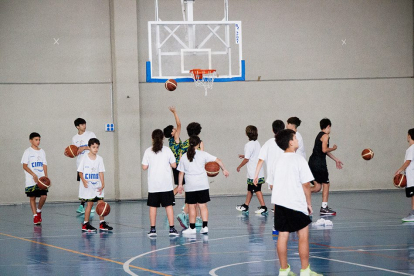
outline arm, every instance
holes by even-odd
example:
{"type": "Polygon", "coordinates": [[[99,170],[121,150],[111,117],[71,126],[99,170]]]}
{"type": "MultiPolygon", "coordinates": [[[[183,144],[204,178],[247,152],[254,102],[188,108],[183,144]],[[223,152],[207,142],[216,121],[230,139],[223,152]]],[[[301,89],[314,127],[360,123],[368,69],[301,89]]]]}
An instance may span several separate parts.
{"type": "Polygon", "coordinates": [[[244,158],[240,164],[237,168],[237,172],[240,172],[240,170],[243,166],[249,162],[249,159],[244,158]]]}
{"type": "Polygon", "coordinates": [[[174,139],[176,143],[179,143],[181,128],[181,123],[175,108],[174,106],[170,106],[169,109],[173,114],[176,122],[176,126],[177,126],[176,132],[174,136],[174,139]]]}
{"type": "Polygon", "coordinates": [[[147,170],[149,166],[150,165],[142,165],[142,169],[145,170],[147,170]]]}
{"type": "Polygon", "coordinates": [[[172,168],[176,168],[177,166],[178,165],[174,162],[175,163],[171,163],[170,165],[172,168]]]}
{"type": "Polygon", "coordinates": [[[337,158],[332,154],[331,153],[327,153],[327,154],[331,159],[335,161],[337,169],[342,169],[342,167],[343,163],[337,158]]]}
{"type": "Polygon", "coordinates": [[[101,181],[102,186],[99,188],[98,187],[98,191],[101,195],[102,193],[102,192],[105,186],[104,179],[104,172],[99,172],[99,177],[101,181]]]}
{"type": "Polygon", "coordinates": [[[90,150],[89,146],[81,146],[83,147],[79,147],[78,150],[77,155],[78,155],[84,151],[85,150],[90,150]]]}
{"type": "Polygon", "coordinates": [[[264,160],[260,159],[259,159],[256,169],[253,182],[255,186],[257,186],[258,180],[258,175],[261,169],[264,162],[264,160]]]}
{"type": "Polygon", "coordinates": [[[181,172],[180,170],[179,174],[179,178],[178,193],[180,193],[181,194],[183,190],[183,186],[184,172],[181,172]]]}
{"type": "Polygon", "coordinates": [[[302,184],[302,187],[304,191],[308,208],[309,214],[312,214],[313,212],[312,206],[311,203],[311,193],[310,184],[309,182],[302,184]]]}
{"type": "Polygon", "coordinates": [[[330,153],[331,151],[335,151],[337,148],[338,147],[334,144],[332,148],[329,148],[328,146],[328,142],[329,136],[330,135],[327,134],[323,135],[321,139],[322,143],[322,152],[326,153],[330,153]]]}
{"type": "Polygon", "coordinates": [[[412,160],[406,160],[402,166],[401,167],[401,168],[396,171],[395,175],[399,174],[403,171],[410,165],[411,161],[412,160]]]}
{"type": "Polygon", "coordinates": [[[85,188],[88,188],[88,185],[86,180],[84,179],[83,172],[79,172],[79,175],[85,188]]]}
{"type": "Polygon", "coordinates": [[[229,175],[229,173],[225,168],[223,162],[218,158],[214,161],[217,163],[218,163],[223,172],[223,173],[225,176],[226,177],[230,176],[229,175]]]}
{"type": "Polygon", "coordinates": [[[204,145],[203,141],[201,141],[200,146],[200,150],[203,151],[204,151],[204,145]]]}
{"type": "Polygon", "coordinates": [[[43,165],[44,173],[46,177],[48,177],[47,166],[48,165],[43,165]]]}
{"type": "Polygon", "coordinates": [[[23,164],[23,169],[31,175],[32,175],[35,182],[36,183],[38,183],[38,178],[36,174],[28,167],[28,164],[23,164]]]}

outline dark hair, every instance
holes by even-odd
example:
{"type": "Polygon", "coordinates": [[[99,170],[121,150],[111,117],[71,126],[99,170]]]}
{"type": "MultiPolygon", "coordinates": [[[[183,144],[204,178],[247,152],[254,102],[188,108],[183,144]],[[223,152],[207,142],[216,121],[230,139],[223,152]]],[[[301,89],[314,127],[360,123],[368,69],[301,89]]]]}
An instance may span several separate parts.
{"type": "Polygon", "coordinates": [[[153,146],[152,149],[154,153],[156,153],[162,150],[163,144],[164,135],[162,130],[158,129],[155,129],[152,133],[153,146]]]}
{"type": "Polygon", "coordinates": [[[187,157],[190,162],[192,162],[194,158],[196,151],[195,146],[196,146],[201,143],[201,139],[198,136],[194,135],[189,138],[189,147],[187,153],[187,157]]]}
{"type": "Polygon", "coordinates": [[[200,124],[196,122],[194,122],[190,123],[187,127],[187,133],[189,137],[195,135],[199,135],[201,131],[202,128],[200,124]]]}
{"type": "Polygon", "coordinates": [[[289,142],[294,139],[293,138],[296,132],[292,130],[288,129],[283,129],[285,130],[282,130],[275,136],[277,145],[284,151],[289,148],[289,142]]]}
{"type": "Polygon", "coordinates": [[[256,127],[252,125],[248,125],[246,128],[246,135],[248,136],[249,140],[250,142],[251,140],[256,141],[258,137],[258,131],[256,127]]]}
{"type": "Polygon", "coordinates": [[[322,130],[329,126],[332,126],[331,121],[327,118],[323,118],[320,122],[320,126],[321,130],[322,130]]]}
{"type": "Polygon", "coordinates": [[[170,126],[165,127],[163,131],[165,137],[167,138],[171,138],[173,136],[171,135],[173,128],[174,130],[174,126],[172,125],[168,125],[170,126]]]}
{"type": "Polygon", "coordinates": [[[79,126],[81,124],[86,124],[86,121],[82,118],[77,118],[74,122],[75,127],[79,126]]]}
{"type": "Polygon", "coordinates": [[[290,117],[287,121],[288,124],[292,124],[296,126],[296,128],[300,126],[301,122],[301,120],[297,117],[290,117]]]}
{"type": "Polygon", "coordinates": [[[285,125],[283,121],[279,120],[275,120],[272,124],[272,127],[274,134],[277,134],[279,131],[284,129],[285,127],[285,125]]]}
{"type": "Polygon", "coordinates": [[[96,138],[91,138],[88,142],[88,147],[92,146],[94,144],[100,145],[100,141],[96,138]]]}
{"type": "Polygon", "coordinates": [[[414,140],[414,128],[408,130],[408,135],[410,135],[411,139],[414,140]]]}
{"type": "Polygon", "coordinates": [[[33,132],[29,135],[29,139],[31,140],[36,137],[37,137],[41,138],[40,134],[35,132],[33,132]]]}

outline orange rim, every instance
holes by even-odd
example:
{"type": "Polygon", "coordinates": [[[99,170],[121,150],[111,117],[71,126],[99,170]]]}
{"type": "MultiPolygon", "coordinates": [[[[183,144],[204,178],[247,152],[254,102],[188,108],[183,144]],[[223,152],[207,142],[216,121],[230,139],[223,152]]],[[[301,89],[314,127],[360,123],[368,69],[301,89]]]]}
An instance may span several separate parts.
{"type": "Polygon", "coordinates": [[[190,73],[194,76],[194,79],[198,80],[203,78],[203,74],[210,74],[217,71],[214,69],[192,69],[191,71],[190,69],[190,73]]]}

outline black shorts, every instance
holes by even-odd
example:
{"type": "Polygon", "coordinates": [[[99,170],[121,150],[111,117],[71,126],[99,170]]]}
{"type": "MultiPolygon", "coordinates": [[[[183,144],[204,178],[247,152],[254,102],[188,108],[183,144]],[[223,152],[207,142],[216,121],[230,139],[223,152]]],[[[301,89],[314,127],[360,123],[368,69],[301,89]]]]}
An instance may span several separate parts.
{"type": "Polygon", "coordinates": [[[414,196],[414,187],[407,187],[405,188],[406,196],[407,197],[409,198],[414,196]]]}
{"type": "Polygon", "coordinates": [[[320,160],[316,158],[310,158],[309,162],[309,166],[312,173],[314,177],[314,181],[315,181],[321,184],[329,184],[329,175],[328,170],[326,164],[326,160],[320,160]]]}
{"type": "MultiPolygon", "coordinates": [[[[179,176],[180,170],[179,172],[176,168],[172,168],[174,179],[174,183],[177,185],[179,185],[179,176]]],[[[183,185],[185,184],[185,180],[183,177],[183,185]]]]}
{"type": "Polygon", "coordinates": [[[173,206],[175,205],[175,201],[174,192],[172,191],[168,191],[166,192],[162,192],[148,193],[147,206],[154,207],[164,207],[173,206]]]}
{"type": "Polygon", "coordinates": [[[78,182],[82,179],[80,179],[80,175],[78,171],[77,174],[77,180],[78,182]]]}
{"type": "Polygon", "coordinates": [[[42,190],[36,185],[28,187],[25,188],[25,192],[28,198],[29,197],[41,197],[42,195],[46,195],[47,197],[48,190],[42,190]]]}
{"type": "Polygon", "coordinates": [[[206,189],[206,190],[195,191],[187,192],[185,194],[185,203],[188,204],[195,204],[199,203],[202,204],[206,203],[210,201],[209,190],[210,189],[206,189]]]}
{"type": "Polygon", "coordinates": [[[275,205],[274,216],[274,223],[275,229],[281,232],[295,232],[300,230],[304,228],[311,223],[310,217],[301,212],[284,207],[283,206],[275,205]]]}
{"type": "Polygon", "coordinates": [[[90,199],[86,199],[80,198],[78,199],[84,202],[98,202],[100,200],[104,200],[104,197],[97,197],[90,199]]]}

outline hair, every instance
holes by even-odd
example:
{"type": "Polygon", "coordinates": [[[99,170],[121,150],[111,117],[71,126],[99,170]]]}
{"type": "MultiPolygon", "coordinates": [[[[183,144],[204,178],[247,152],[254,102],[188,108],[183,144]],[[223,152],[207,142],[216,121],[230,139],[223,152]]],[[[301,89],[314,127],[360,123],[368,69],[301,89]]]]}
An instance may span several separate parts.
{"type": "Polygon", "coordinates": [[[411,139],[414,140],[414,128],[408,130],[408,135],[410,135],[411,139]]]}
{"type": "Polygon", "coordinates": [[[152,140],[153,144],[152,151],[155,153],[157,153],[162,150],[163,144],[164,135],[162,130],[158,129],[155,129],[152,133],[152,140]]]}
{"type": "Polygon", "coordinates": [[[33,132],[29,135],[29,139],[31,140],[36,137],[37,137],[41,138],[40,134],[35,132],[33,132]]]}
{"type": "Polygon", "coordinates": [[[194,122],[190,123],[187,127],[187,133],[189,137],[196,135],[198,135],[202,132],[201,131],[202,128],[200,124],[196,122],[194,122]]]}
{"type": "Polygon", "coordinates": [[[88,142],[88,147],[92,146],[94,144],[100,145],[100,141],[96,138],[91,138],[88,142]]]}
{"type": "Polygon", "coordinates": [[[201,143],[201,139],[198,136],[194,135],[189,138],[189,147],[187,153],[187,157],[190,162],[192,162],[194,158],[196,151],[196,146],[201,143]]]}
{"type": "Polygon", "coordinates": [[[289,142],[294,139],[293,138],[296,132],[292,130],[288,129],[284,129],[284,130],[279,131],[277,135],[275,136],[277,145],[284,151],[289,148],[289,142]]]}
{"type": "Polygon", "coordinates": [[[77,118],[74,122],[75,127],[79,126],[81,124],[86,124],[86,121],[82,118],[77,118]]]}
{"type": "Polygon", "coordinates": [[[258,131],[256,127],[252,125],[248,125],[246,128],[246,134],[248,137],[250,142],[251,140],[256,141],[258,137],[258,131]]]}
{"type": "Polygon", "coordinates": [[[332,126],[331,121],[327,118],[323,118],[320,122],[320,126],[321,130],[322,130],[328,127],[328,126],[332,126]]]}
{"type": "Polygon", "coordinates": [[[301,122],[301,120],[297,117],[290,117],[287,121],[288,124],[292,124],[296,126],[296,128],[300,126],[301,122]]]}
{"type": "Polygon", "coordinates": [[[167,138],[171,138],[173,136],[171,135],[173,128],[174,130],[174,126],[172,125],[168,125],[170,126],[165,127],[163,131],[165,137],[167,138]]]}
{"type": "Polygon", "coordinates": [[[272,124],[272,128],[275,135],[280,131],[284,129],[285,129],[285,125],[283,121],[279,120],[275,120],[272,124]]]}

